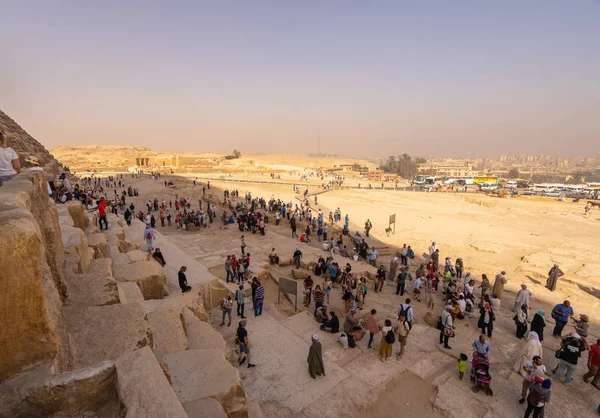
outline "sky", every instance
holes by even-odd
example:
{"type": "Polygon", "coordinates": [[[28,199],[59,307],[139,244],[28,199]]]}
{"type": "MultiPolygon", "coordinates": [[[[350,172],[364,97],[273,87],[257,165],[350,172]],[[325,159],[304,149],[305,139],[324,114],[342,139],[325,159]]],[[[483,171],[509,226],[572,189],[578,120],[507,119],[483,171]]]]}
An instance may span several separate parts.
{"type": "Polygon", "coordinates": [[[145,146],[163,152],[230,152],[235,148],[244,153],[293,153],[302,155],[317,151],[317,137],[321,143],[321,152],[357,157],[369,157],[405,153],[415,156],[479,157],[512,154],[594,155],[600,151],[600,0],[406,1],[210,1],[58,1],[0,0],[0,107],[45,146],[96,144],[145,146]]]}

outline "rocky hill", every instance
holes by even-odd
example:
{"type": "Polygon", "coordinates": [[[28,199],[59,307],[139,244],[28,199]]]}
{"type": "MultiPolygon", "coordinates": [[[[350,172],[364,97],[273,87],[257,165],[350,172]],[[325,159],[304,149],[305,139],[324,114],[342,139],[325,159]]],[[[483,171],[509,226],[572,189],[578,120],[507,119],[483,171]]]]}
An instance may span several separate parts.
{"type": "Polygon", "coordinates": [[[2,111],[0,109],[0,131],[4,132],[8,140],[8,145],[14,149],[19,155],[22,161],[27,157],[31,155],[35,156],[39,159],[40,165],[45,167],[46,171],[57,172],[60,170],[60,163],[45,149],[43,145],[30,135],[23,129],[12,119],[2,111]]]}

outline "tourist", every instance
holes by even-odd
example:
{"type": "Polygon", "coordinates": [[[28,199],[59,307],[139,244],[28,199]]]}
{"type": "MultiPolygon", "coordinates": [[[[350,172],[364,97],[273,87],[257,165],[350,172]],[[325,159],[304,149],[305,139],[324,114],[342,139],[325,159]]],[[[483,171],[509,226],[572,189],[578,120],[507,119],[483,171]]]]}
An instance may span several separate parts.
{"type": "Polygon", "coordinates": [[[407,339],[410,332],[412,328],[411,323],[408,322],[404,313],[400,313],[398,321],[398,339],[400,346],[400,350],[397,356],[397,360],[399,361],[404,353],[404,350],[407,343],[407,339]]]}
{"type": "Polygon", "coordinates": [[[383,265],[380,265],[379,269],[377,271],[376,275],[375,288],[375,292],[379,292],[383,291],[383,286],[385,282],[386,274],[385,269],[383,265]]]}
{"type": "Polygon", "coordinates": [[[582,376],[585,383],[588,383],[590,378],[592,378],[591,384],[600,390],[600,339],[597,339],[596,344],[592,344],[589,349],[588,356],[588,363],[587,361],[588,372],[582,376]]]}
{"type": "Polygon", "coordinates": [[[152,256],[155,261],[157,261],[163,268],[166,264],[166,262],[161,251],[160,252],[160,248],[156,248],[152,256]]]}
{"type": "Polygon", "coordinates": [[[491,347],[489,343],[486,339],[484,334],[481,334],[478,339],[477,339],[473,342],[472,347],[474,352],[473,355],[480,355],[488,359],[491,353],[491,347]]]}
{"type": "Polygon", "coordinates": [[[231,294],[228,294],[221,302],[222,318],[222,322],[219,326],[224,326],[226,315],[229,319],[228,326],[232,325],[231,324],[231,316],[233,304],[232,298],[231,294]]]}
{"type": "Polygon", "coordinates": [[[543,353],[543,348],[537,333],[531,330],[528,336],[528,340],[521,350],[521,354],[518,359],[513,368],[515,371],[520,372],[528,361],[530,361],[537,356],[542,357],[543,353]]]}
{"type": "Polygon", "coordinates": [[[573,317],[570,318],[575,322],[575,332],[580,336],[586,347],[586,349],[589,349],[586,339],[589,334],[589,317],[585,314],[580,314],[580,319],[578,320],[573,317]]]}
{"type": "Polygon", "coordinates": [[[428,309],[433,310],[435,305],[435,300],[436,288],[434,284],[434,278],[433,278],[427,277],[429,278],[426,278],[424,289],[425,289],[425,301],[428,305],[428,309]]]}
{"type": "Polygon", "coordinates": [[[368,347],[369,349],[372,348],[372,344],[374,340],[374,336],[379,333],[380,329],[379,328],[377,319],[376,314],[377,313],[376,309],[372,309],[367,319],[367,328],[370,334],[369,336],[368,347]]]}
{"type": "Polygon", "coordinates": [[[555,326],[553,332],[553,336],[556,338],[560,338],[562,335],[562,331],[564,327],[567,323],[569,318],[573,316],[573,309],[571,306],[570,301],[566,300],[561,304],[558,304],[554,307],[551,315],[554,320],[555,318],[555,326]]]}
{"type": "Polygon", "coordinates": [[[576,333],[572,333],[563,339],[562,342],[560,352],[558,368],[556,371],[556,377],[559,381],[567,372],[563,382],[568,385],[572,382],[575,371],[577,367],[578,361],[582,354],[585,350],[585,346],[580,336],[576,333]]]}
{"type": "MultiPolygon", "coordinates": [[[[481,297],[482,299],[484,295],[486,295],[490,287],[490,283],[488,278],[486,274],[482,274],[482,281],[479,287],[480,289],[481,287],[481,297]]],[[[465,278],[465,282],[467,279],[470,275],[470,273],[467,273],[467,278],[466,276],[465,278]]]]}
{"type": "Polygon", "coordinates": [[[187,267],[186,266],[182,266],[179,271],[178,274],[178,279],[179,285],[182,291],[182,293],[186,293],[191,291],[191,286],[188,285],[187,280],[185,273],[187,269],[187,267]]]}
{"type": "Polygon", "coordinates": [[[520,339],[524,337],[525,333],[527,332],[528,314],[528,305],[521,305],[520,309],[517,312],[513,319],[514,319],[516,326],[516,337],[520,339]]]}
{"type": "Polygon", "coordinates": [[[554,264],[552,268],[550,270],[548,274],[548,277],[546,286],[550,291],[554,291],[556,288],[556,286],[558,279],[564,275],[558,264],[554,264]]]}
{"type": "Polygon", "coordinates": [[[239,365],[243,365],[247,358],[248,362],[247,368],[254,368],[256,365],[251,363],[250,344],[248,338],[248,333],[245,328],[246,324],[246,320],[244,319],[239,322],[239,325],[236,333],[237,341],[239,344],[240,355],[239,358],[239,365]]]}
{"type": "Polygon", "coordinates": [[[489,302],[492,308],[495,312],[499,312],[500,310],[501,305],[501,301],[496,293],[492,293],[492,296],[489,300],[489,302]]]}
{"type": "Polygon", "coordinates": [[[254,316],[257,317],[262,315],[264,299],[264,293],[265,291],[263,286],[258,279],[256,281],[257,285],[256,290],[254,306],[254,316]]]}
{"type": "Polygon", "coordinates": [[[407,266],[407,253],[408,249],[407,248],[407,244],[403,244],[403,246],[399,251],[400,255],[401,263],[403,266],[407,266]]]}
{"type": "Polygon", "coordinates": [[[462,258],[458,257],[455,264],[456,275],[457,279],[461,279],[464,268],[464,266],[462,258]]]}
{"type": "Polygon", "coordinates": [[[379,352],[379,356],[382,362],[387,361],[391,357],[392,353],[392,348],[395,341],[394,333],[391,321],[388,319],[386,319],[383,326],[381,330],[382,335],[379,352]]]}
{"type": "Polygon", "coordinates": [[[128,226],[131,226],[131,223],[133,215],[132,214],[128,207],[124,213],[124,218],[128,226]]]}
{"type": "Polygon", "coordinates": [[[406,272],[405,267],[402,267],[400,271],[401,271],[396,280],[397,285],[396,290],[396,295],[400,295],[403,296],[405,291],[406,281],[409,277],[408,273],[406,272]]]}
{"type": "Polygon", "coordinates": [[[339,319],[334,311],[330,311],[330,319],[328,320],[321,326],[321,330],[328,331],[335,334],[339,332],[339,319]]]}
{"type": "Polygon", "coordinates": [[[329,304],[330,302],[330,297],[331,291],[333,284],[332,279],[331,281],[330,277],[326,277],[326,278],[323,285],[323,291],[325,295],[326,299],[326,303],[329,304]]]}
{"type": "Polygon", "coordinates": [[[235,280],[235,276],[232,271],[231,266],[232,268],[232,262],[231,257],[232,256],[228,255],[224,264],[224,265],[226,272],[226,283],[228,283],[231,276],[231,281],[234,282],[235,280]]]}
{"type": "Polygon", "coordinates": [[[435,242],[432,242],[432,243],[428,248],[430,258],[432,257],[434,253],[438,250],[437,246],[435,242]]]}
{"type": "Polygon", "coordinates": [[[417,277],[414,283],[413,284],[413,293],[416,300],[420,302],[421,286],[423,281],[422,278],[417,276],[417,277]]]}
{"type": "Polygon", "coordinates": [[[249,272],[250,258],[251,254],[249,253],[248,252],[246,256],[242,261],[243,271],[243,275],[242,277],[238,277],[239,281],[240,282],[241,282],[247,277],[248,277],[249,272]]]}
{"type": "Polygon", "coordinates": [[[404,318],[410,325],[412,328],[412,324],[414,316],[413,308],[410,306],[411,300],[410,298],[406,298],[405,303],[400,304],[398,309],[397,312],[397,317],[399,321],[402,315],[404,318]]]}
{"type": "Polygon", "coordinates": [[[278,265],[279,263],[279,257],[274,247],[273,247],[271,251],[269,256],[270,260],[270,264],[274,265],[278,265]]]}
{"type": "Polygon", "coordinates": [[[346,317],[344,324],[344,331],[348,338],[350,348],[351,347],[355,346],[355,342],[359,341],[363,337],[364,333],[360,327],[358,319],[355,316],[356,310],[354,307],[350,309],[348,314],[346,317]]]}
{"type": "Polygon", "coordinates": [[[535,355],[532,359],[524,362],[521,366],[519,372],[524,378],[522,383],[521,396],[519,403],[523,404],[526,400],[528,391],[531,385],[536,382],[541,383],[545,378],[547,374],[546,369],[543,363],[541,356],[535,355]]]}
{"type": "Polygon", "coordinates": [[[318,309],[324,305],[324,299],[325,299],[323,291],[321,289],[320,285],[316,285],[314,290],[312,293],[315,303],[315,311],[314,315],[316,316],[316,313],[318,309]]]}
{"type": "Polygon", "coordinates": [[[522,283],[521,288],[517,294],[514,305],[513,312],[517,313],[519,309],[522,305],[528,305],[529,307],[529,301],[530,297],[533,293],[528,289],[527,290],[527,285],[523,284],[522,283]]]}
{"type": "Polygon", "coordinates": [[[480,328],[482,334],[486,334],[487,330],[487,335],[491,340],[493,329],[493,324],[495,320],[495,314],[489,303],[485,302],[480,307],[480,315],[478,323],[478,328],[480,328]]]}
{"type": "Polygon", "coordinates": [[[540,309],[534,316],[531,322],[530,328],[530,332],[535,332],[538,336],[541,343],[543,340],[543,335],[544,329],[546,325],[546,321],[544,317],[544,310],[540,309]]]}
{"type": "MultiPolygon", "coordinates": [[[[296,222],[295,216],[293,216],[290,221],[290,225],[292,233],[292,238],[298,238],[296,222]]],[[[288,215],[289,217],[289,213],[288,211],[288,215]]]]}
{"type": "Polygon", "coordinates": [[[293,259],[297,270],[298,268],[299,270],[302,257],[302,252],[297,248],[296,248],[293,254],[293,259]]]}
{"type": "Polygon", "coordinates": [[[440,332],[440,344],[444,344],[444,348],[451,349],[448,343],[450,338],[455,336],[453,321],[451,313],[452,309],[452,306],[446,306],[441,316],[441,323],[439,324],[440,332]]]}
{"type": "Polygon", "coordinates": [[[328,319],[327,312],[327,305],[324,304],[316,310],[315,318],[317,322],[321,324],[325,324],[326,323],[328,319]]]}
{"type": "Polygon", "coordinates": [[[462,380],[467,367],[467,363],[468,357],[465,353],[461,353],[459,359],[458,357],[457,366],[459,374],[459,379],[462,380]]]}
{"type": "Polygon", "coordinates": [[[431,260],[436,267],[439,266],[439,260],[440,254],[439,249],[436,249],[431,256],[431,260]]]}
{"type": "Polygon", "coordinates": [[[311,276],[307,275],[303,282],[304,288],[304,306],[307,307],[310,305],[312,293],[312,288],[314,284],[314,282],[311,276]]]}
{"type": "Polygon", "coordinates": [[[371,266],[376,266],[376,262],[378,257],[378,253],[377,249],[373,246],[369,251],[368,253],[369,255],[369,264],[373,265],[371,266]]]}
{"type": "Polygon", "coordinates": [[[104,230],[102,229],[108,230],[108,224],[106,216],[106,209],[107,203],[103,196],[101,197],[99,202],[97,206],[97,208],[99,216],[99,220],[98,222],[100,230],[104,230]],[[103,227],[103,223],[105,227],[104,229],[103,227]]]}
{"type": "Polygon", "coordinates": [[[406,251],[406,259],[405,266],[408,268],[410,268],[410,264],[412,259],[414,259],[415,255],[410,245],[409,245],[406,251]]]}
{"type": "Polygon", "coordinates": [[[507,283],[507,279],[505,277],[506,273],[507,272],[503,271],[501,273],[497,274],[495,280],[492,292],[496,294],[498,299],[502,299],[504,289],[504,285],[507,283]]]}
{"type": "Polygon", "coordinates": [[[365,230],[366,237],[369,237],[369,233],[372,228],[372,224],[370,220],[368,218],[366,222],[365,221],[365,226],[364,230],[365,230]]]}
{"type": "Polygon", "coordinates": [[[552,383],[550,379],[545,379],[542,383],[536,382],[530,386],[530,392],[527,398],[528,405],[523,418],[529,418],[533,411],[533,418],[543,417],[545,405],[550,402],[551,392],[550,390],[552,383]]]}
{"type": "Polygon", "coordinates": [[[8,145],[7,137],[4,132],[0,131],[0,186],[3,182],[8,181],[15,177],[21,168],[18,154],[10,147],[8,145]]]}
{"type": "Polygon", "coordinates": [[[312,343],[309,349],[309,353],[307,358],[309,374],[313,379],[316,379],[316,375],[321,376],[325,376],[324,365],[322,355],[322,347],[317,334],[312,334],[311,339],[312,343]]]}
{"type": "Polygon", "coordinates": [[[155,239],[155,236],[150,226],[148,225],[147,225],[144,231],[144,232],[143,236],[145,240],[147,245],[147,249],[149,253],[153,250],[153,239],[155,239]]]}
{"type": "Polygon", "coordinates": [[[241,319],[247,318],[244,316],[245,300],[246,296],[244,291],[244,287],[241,283],[236,291],[235,298],[236,298],[237,306],[237,316],[243,318],[241,319]]]}
{"type": "Polygon", "coordinates": [[[245,256],[245,252],[246,244],[245,239],[243,234],[241,237],[241,244],[240,244],[242,256],[245,256]]]}

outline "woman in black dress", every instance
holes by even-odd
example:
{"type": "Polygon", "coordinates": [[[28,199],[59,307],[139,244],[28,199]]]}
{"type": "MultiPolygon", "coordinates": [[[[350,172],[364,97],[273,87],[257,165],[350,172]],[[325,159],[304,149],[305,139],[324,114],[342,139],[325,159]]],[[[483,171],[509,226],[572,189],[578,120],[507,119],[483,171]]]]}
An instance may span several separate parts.
{"type": "Polygon", "coordinates": [[[531,323],[531,331],[533,331],[537,333],[539,337],[539,341],[542,342],[543,340],[543,332],[545,325],[546,327],[546,322],[544,316],[543,317],[544,311],[540,309],[534,316],[531,323]]]}

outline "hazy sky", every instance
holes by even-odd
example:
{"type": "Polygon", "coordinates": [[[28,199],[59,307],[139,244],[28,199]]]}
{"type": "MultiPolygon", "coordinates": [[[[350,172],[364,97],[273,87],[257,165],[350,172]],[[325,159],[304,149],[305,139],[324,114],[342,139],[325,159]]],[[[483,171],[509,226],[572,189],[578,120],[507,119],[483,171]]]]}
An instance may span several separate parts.
{"type": "Polygon", "coordinates": [[[315,152],[318,132],[322,151],[354,156],[374,156],[402,153],[425,156],[530,153],[559,154],[596,154],[600,149],[600,0],[404,1],[171,1],[54,1],[0,0],[0,107],[48,148],[71,144],[118,144],[146,146],[159,151],[225,152],[237,148],[244,152],[315,152]]]}

